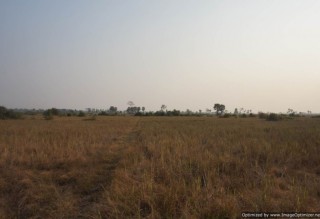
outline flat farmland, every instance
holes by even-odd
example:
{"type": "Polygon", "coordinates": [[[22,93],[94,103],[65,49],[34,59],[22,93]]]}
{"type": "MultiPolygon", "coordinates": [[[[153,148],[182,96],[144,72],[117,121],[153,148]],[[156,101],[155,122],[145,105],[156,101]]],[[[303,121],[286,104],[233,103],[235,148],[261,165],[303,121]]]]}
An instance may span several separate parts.
{"type": "Polygon", "coordinates": [[[110,185],[113,173],[119,161],[125,136],[132,131],[137,122],[137,118],[123,118],[114,117],[110,118],[100,118],[96,120],[77,118],[58,118],[48,121],[41,118],[20,120],[15,121],[11,120],[0,121],[0,218],[83,218],[98,217],[99,213],[95,211],[101,197],[101,192],[110,185]]]}
{"type": "Polygon", "coordinates": [[[181,117],[102,117],[86,118],[57,117],[48,121],[41,118],[27,118],[23,120],[0,120],[0,218],[229,218],[240,218],[242,212],[270,211],[275,212],[315,212],[320,210],[320,119],[298,118],[273,122],[251,118],[181,117]]]}

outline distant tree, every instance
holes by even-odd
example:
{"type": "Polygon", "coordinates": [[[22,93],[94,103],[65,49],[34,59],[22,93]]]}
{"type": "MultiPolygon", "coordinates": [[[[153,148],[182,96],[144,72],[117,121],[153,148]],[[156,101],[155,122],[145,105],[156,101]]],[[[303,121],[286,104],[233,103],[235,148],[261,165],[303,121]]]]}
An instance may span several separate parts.
{"type": "Polygon", "coordinates": [[[143,114],[145,111],[145,107],[142,107],[143,114]]]}
{"type": "Polygon", "coordinates": [[[118,113],[117,112],[117,107],[113,106],[110,106],[109,111],[108,109],[109,113],[114,114],[118,113]]]}
{"type": "Polygon", "coordinates": [[[165,112],[164,111],[166,110],[167,106],[163,104],[161,106],[161,111],[165,112]]]}
{"type": "Polygon", "coordinates": [[[287,114],[290,114],[294,112],[294,110],[290,108],[288,108],[287,114]]]}
{"type": "Polygon", "coordinates": [[[180,116],[180,111],[175,109],[172,111],[167,111],[166,115],[169,116],[180,116]]]}
{"type": "Polygon", "coordinates": [[[53,116],[59,116],[60,114],[59,110],[56,108],[50,108],[52,109],[48,109],[43,112],[43,115],[46,120],[50,120],[53,119],[53,116]]]}
{"type": "Polygon", "coordinates": [[[59,110],[56,108],[51,108],[52,115],[57,116],[59,115],[59,110]]]}
{"type": "Polygon", "coordinates": [[[161,111],[157,111],[153,114],[156,116],[164,116],[167,114],[165,112],[160,110],[161,111]]]}
{"type": "Polygon", "coordinates": [[[174,116],[180,116],[180,111],[175,109],[172,111],[174,116]]]}
{"type": "Polygon", "coordinates": [[[189,109],[186,110],[186,115],[188,115],[189,116],[193,114],[193,112],[189,109]]]}
{"type": "Polygon", "coordinates": [[[44,119],[48,120],[52,120],[53,118],[52,110],[49,109],[43,112],[44,119]]]}
{"type": "Polygon", "coordinates": [[[82,111],[80,111],[78,115],[80,117],[85,117],[87,115],[82,111]]]}
{"type": "Polygon", "coordinates": [[[283,118],[279,115],[275,113],[269,113],[271,114],[267,115],[266,120],[269,121],[278,121],[282,119],[283,118]]]}
{"type": "Polygon", "coordinates": [[[289,113],[289,116],[294,117],[296,113],[297,112],[292,109],[290,107],[287,112],[288,115],[289,113]]]}
{"type": "Polygon", "coordinates": [[[219,115],[223,114],[225,109],[225,105],[217,103],[216,103],[213,108],[214,108],[215,111],[216,109],[216,114],[219,115]]]}
{"type": "Polygon", "coordinates": [[[136,105],[134,103],[133,101],[128,101],[127,103],[129,106],[126,111],[128,112],[126,113],[133,115],[137,113],[138,112],[138,108],[134,106],[136,105]]]}
{"type": "Polygon", "coordinates": [[[266,119],[268,116],[269,115],[263,112],[258,112],[258,117],[261,119],[266,119]]]}
{"type": "Polygon", "coordinates": [[[237,108],[235,108],[234,113],[234,115],[238,115],[239,113],[237,108]]]}
{"type": "Polygon", "coordinates": [[[243,113],[239,116],[242,118],[247,118],[247,114],[243,113]]]}
{"type": "Polygon", "coordinates": [[[225,105],[221,104],[220,106],[220,110],[221,114],[223,114],[225,110],[225,105]]]}
{"type": "Polygon", "coordinates": [[[0,119],[5,119],[6,118],[6,114],[7,110],[5,107],[1,106],[0,107],[0,119]]]}
{"type": "Polygon", "coordinates": [[[140,107],[136,107],[135,106],[131,107],[128,107],[127,109],[127,113],[133,115],[134,115],[140,112],[141,108],[140,107]]]}
{"type": "Polygon", "coordinates": [[[132,101],[128,101],[128,103],[127,104],[131,107],[135,106],[134,102],[132,101]]]}
{"type": "Polygon", "coordinates": [[[221,118],[228,118],[232,115],[230,113],[226,113],[222,116],[218,116],[221,118]]]}
{"type": "Polygon", "coordinates": [[[0,106],[0,119],[17,119],[22,118],[21,114],[18,112],[16,112],[3,106],[0,106]]]}

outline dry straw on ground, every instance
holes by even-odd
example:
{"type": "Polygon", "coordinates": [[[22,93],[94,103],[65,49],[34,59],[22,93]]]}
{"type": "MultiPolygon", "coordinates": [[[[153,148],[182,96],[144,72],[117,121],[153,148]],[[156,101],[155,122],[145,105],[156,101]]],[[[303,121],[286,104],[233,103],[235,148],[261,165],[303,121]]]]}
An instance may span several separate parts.
{"type": "Polygon", "coordinates": [[[41,119],[12,121],[0,121],[0,214],[4,218],[228,218],[240,217],[241,211],[320,211],[320,123],[318,119],[306,118],[276,122],[269,122],[252,118],[238,119],[234,118],[224,119],[208,117],[143,118],[129,117],[99,117],[95,120],[57,118],[47,121],[41,119]]]}

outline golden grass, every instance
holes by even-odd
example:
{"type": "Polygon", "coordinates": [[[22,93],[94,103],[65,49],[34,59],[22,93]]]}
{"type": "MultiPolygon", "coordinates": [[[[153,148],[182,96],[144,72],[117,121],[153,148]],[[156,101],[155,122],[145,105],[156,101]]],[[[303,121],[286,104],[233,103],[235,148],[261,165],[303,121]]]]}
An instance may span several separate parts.
{"type": "Polygon", "coordinates": [[[14,121],[10,120],[0,121],[0,214],[4,218],[75,218],[79,217],[88,218],[92,215],[96,215],[94,204],[98,201],[101,192],[111,181],[113,171],[119,159],[118,153],[121,148],[123,136],[130,132],[136,122],[136,118],[107,117],[109,118],[100,118],[95,121],[85,121],[79,118],[61,118],[48,121],[41,119],[31,120],[27,119],[14,121]]]}
{"type": "Polygon", "coordinates": [[[145,216],[152,218],[233,218],[240,217],[242,211],[320,211],[320,121],[308,119],[276,122],[268,122],[256,119],[181,118],[145,118],[140,123],[140,128],[126,157],[118,168],[110,190],[105,192],[105,206],[109,207],[106,215],[112,218],[137,218],[145,216]]]}
{"type": "Polygon", "coordinates": [[[268,122],[254,118],[240,119],[233,118],[223,119],[209,117],[147,117],[143,118],[123,117],[99,117],[92,121],[79,118],[62,118],[46,121],[42,119],[13,121],[0,121],[0,214],[5,218],[235,218],[240,217],[242,211],[320,211],[320,120],[307,118],[275,122],[268,122]]]}

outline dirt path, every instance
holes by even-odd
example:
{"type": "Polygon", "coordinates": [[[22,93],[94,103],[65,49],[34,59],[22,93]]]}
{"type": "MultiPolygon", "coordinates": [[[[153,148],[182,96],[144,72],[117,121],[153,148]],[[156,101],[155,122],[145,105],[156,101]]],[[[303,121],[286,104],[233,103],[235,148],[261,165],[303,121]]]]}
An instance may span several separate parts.
{"type": "Polygon", "coordinates": [[[103,192],[108,190],[113,180],[114,174],[123,155],[129,147],[131,142],[135,141],[139,132],[140,122],[140,118],[130,131],[125,135],[117,139],[113,143],[110,147],[106,147],[104,151],[100,151],[97,155],[97,164],[98,162],[99,173],[95,179],[91,179],[92,181],[92,186],[88,189],[84,191],[79,195],[81,195],[79,205],[79,214],[77,218],[103,218],[98,210],[104,207],[100,205],[102,205],[104,197],[102,196],[103,192]]]}

